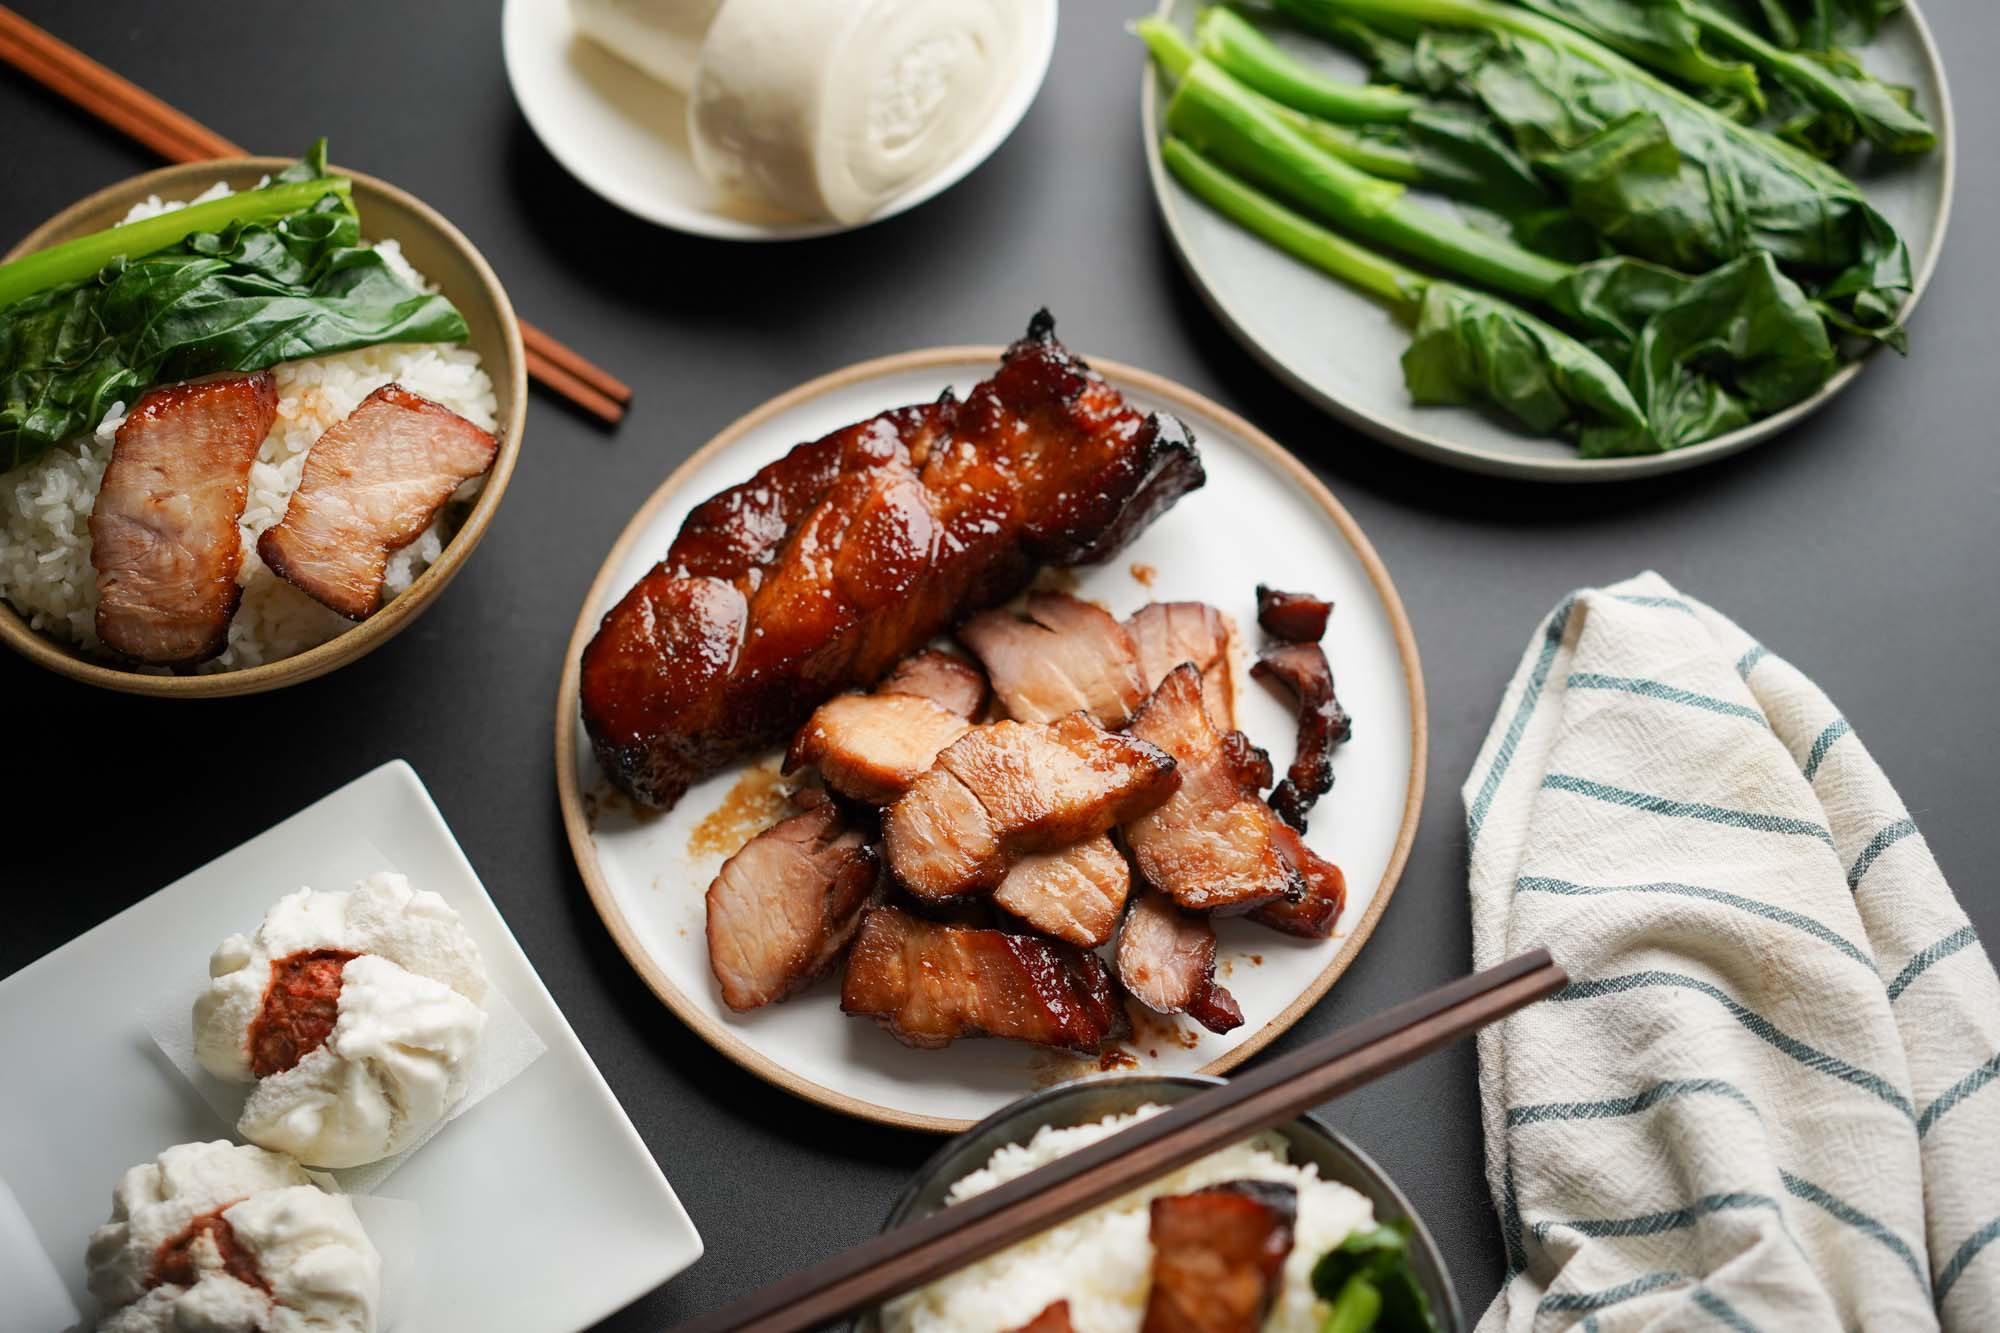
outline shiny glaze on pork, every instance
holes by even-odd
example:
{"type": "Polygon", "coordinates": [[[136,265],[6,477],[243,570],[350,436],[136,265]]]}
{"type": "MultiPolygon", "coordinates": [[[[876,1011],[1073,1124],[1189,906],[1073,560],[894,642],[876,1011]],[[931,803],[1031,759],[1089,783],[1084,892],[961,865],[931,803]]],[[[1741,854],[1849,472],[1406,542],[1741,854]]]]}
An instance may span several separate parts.
{"type": "Polygon", "coordinates": [[[1155,1251],[1152,1286],[1140,1333],[1258,1333],[1280,1288],[1283,1267],[1293,1248],[1298,1195],[1290,1184],[1244,1179],[1186,1194],[1156,1198],[1151,1202],[1149,1235],[1155,1251]]]}
{"type": "Polygon", "coordinates": [[[860,830],[848,826],[836,804],[828,800],[796,813],[756,836],[724,863],[706,895],[708,954],[723,1000],[733,1011],[746,1011],[786,998],[827,972],[859,928],[861,912],[877,884],[880,861],[860,830]]]}
{"type": "Polygon", "coordinates": [[[1113,963],[1120,982],[1133,997],[1155,1011],[1164,1014],[1186,1013],[1211,1031],[1224,1034],[1243,1024],[1242,1010],[1228,991],[1215,983],[1217,941],[1207,918],[1182,911],[1163,895],[1147,889],[1135,898],[1120,930],[1113,963]]]}
{"type": "Polygon", "coordinates": [[[1259,625],[1265,632],[1282,641],[1296,643],[1313,643],[1323,639],[1333,603],[1307,593],[1283,591],[1258,583],[1256,590],[1259,625]]]}
{"type": "Polygon", "coordinates": [[[1249,914],[1253,921],[1301,938],[1324,939],[1331,935],[1346,902],[1346,883],[1342,868],[1314,853],[1291,826],[1278,825],[1278,850],[1299,873],[1305,885],[1305,894],[1296,900],[1280,899],[1259,907],[1249,914]]]}
{"type": "Polygon", "coordinates": [[[1143,415],[1057,341],[1045,312],[968,398],[890,411],[798,448],[751,479],[695,508],[667,554],[607,615],[582,656],[581,711],[601,764],[616,785],[646,805],[670,806],[692,781],[759,747],[782,741],[822,702],[843,689],[873,684],[899,660],[954,623],[1016,594],[1040,565],[1091,562],[1114,553],[1204,477],[1190,435],[1172,418],[1143,415]]]}
{"type": "Polygon", "coordinates": [[[1038,593],[1028,597],[1022,616],[1002,609],[976,616],[959,627],[958,637],[978,656],[1008,717],[1025,722],[1047,722],[1081,709],[1103,727],[1121,728],[1150,691],[1141,680],[1136,649],[1124,626],[1099,607],[1062,593],[1038,593]]]}
{"type": "Polygon", "coordinates": [[[1142,878],[1187,910],[1236,914],[1281,898],[1295,898],[1304,891],[1298,874],[1277,847],[1278,819],[1245,783],[1202,703],[1200,678],[1193,665],[1185,663],[1171,671],[1129,726],[1127,734],[1152,743],[1175,757],[1182,780],[1177,791],[1154,810],[1123,825],[1123,834],[1142,878]]]}
{"type": "Polygon", "coordinates": [[[1127,1031],[1127,1021],[1113,991],[1108,971],[1095,954],[1040,937],[933,923],[889,906],[868,910],[848,959],[841,1000],[843,1012],[871,1017],[904,1044],[920,1048],[939,1048],[961,1037],[994,1036],[1095,1055],[1106,1041],[1127,1031]]]}
{"type": "Polygon", "coordinates": [[[137,661],[162,665],[199,663],[222,653],[241,594],[237,579],[244,553],[239,525],[247,503],[250,471],[276,416],[275,378],[267,371],[252,375],[224,375],[148,391],[120,426],[88,524],[98,593],[95,629],[106,646],[137,661]]]}
{"type": "Polygon", "coordinates": [[[1270,796],[1270,804],[1288,824],[1302,832],[1307,828],[1306,815],[1319,798],[1332,788],[1334,778],[1331,759],[1333,750],[1350,738],[1353,723],[1336,698],[1330,665],[1319,643],[1295,643],[1263,649],[1251,670],[1253,678],[1282,685],[1293,696],[1299,713],[1295,754],[1284,778],[1270,796]]]}
{"type": "Polygon", "coordinates": [[[258,554],[273,571],[340,615],[359,622],[383,605],[386,569],[392,555],[420,537],[460,485],[489,471],[499,451],[495,437],[444,407],[390,382],[373,392],[313,444],[282,520],[259,536],[258,554]]]}
{"type": "Polygon", "coordinates": [[[1110,940],[1131,890],[1131,872],[1124,855],[1108,835],[1101,834],[1058,850],[1026,855],[1012,861],[992,895],[992,901],[1039,932],[1091,949],[1110,940]]]}

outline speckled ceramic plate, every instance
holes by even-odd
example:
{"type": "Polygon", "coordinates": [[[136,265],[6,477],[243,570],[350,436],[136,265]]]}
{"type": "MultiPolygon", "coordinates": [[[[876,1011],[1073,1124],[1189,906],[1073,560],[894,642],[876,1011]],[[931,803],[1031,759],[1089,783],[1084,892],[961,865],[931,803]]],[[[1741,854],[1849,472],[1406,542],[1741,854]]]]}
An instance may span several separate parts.
{"type": "MultiPolygon", "coordinates": [[[[622,950],[658,996],[708,1043],[762,1077],[799,1095],[847,1113],[905,1127],[956,1132],[1025,1093],[1096,1065],[1017,1043],[971,1039],[931,1053],[904,1048],[872,1023],[842,1016],[834,977],[783,1003],[741,1016],[722,1006],[710,968],[704,932],[704,893],[724,857],[775,817],[776,751],[694,787],[669,813],[641,815],[610,792],[578,720],[579,655],[604,614],[664,552],[691,507],[805,441],[893,406],[932,400],[949,385],[963,393],[994,368],[1000,348],[943,348],[863,363],[806,384],[752,411],[698,451],[645,503],[613,548],[585,600],[569,647],[557,703],[556,750],[560,799],[571,844],[594,902],[622,950]]],[[[1100,361],[1096,366],[1140,408],[1174,412],[1192,427],[1209,477],[1109,564],[1074,571],[1076,593],[1124,616],[1150,600],[1203,599],[1255,633],[1254,585],[1261,580],[1331,595],[1337,606],[1326,643],[1356,734],[1336,755],[1336,790],[1321,803],[1307,842],[1345,868],[1350,898],[1332,941],[1300,941],[1241,920],[1219,922],[1221,978],[1243,1006],[1246,1024],[1220,1038],[1183,1021],[1149,1021],[1125,1048],[1138,1069],[1216,1073],[1240,1063],[1300,1018],[1344,970],[1389,901],[1416,827],[1425,763],[1425,704],[1415,644],[1388,574],[1353,520],[1314,477],[1275,442],[1223,407],[1154,375],[1100,361]]],[[[1247,654],[1236,661],[1239,723],[1283,765],[1293,752],[1291,709],[1244,677],[1247,654]]]]}
{"type": "MultiPolygon", "coordinates": [[[[1525,435],[1498,416],[1465,407],[1418,407],[1409,400],[1399,361],[1409,336],[1380,303],[1266,244],[1210,209],[1167,174],[1158,149],[1167,97],[1149,61],[1142,82],[1140,121],[1151,180],[1167,232],[1189,278],[1225,327],[1271,371],[1331,414],[1392,446],[1467,470],[1559,482],[1620,480],[1700,466],[1768,439],[1816,412],[1857,378],[1873,356],[1849,363],[1809,399],[1741,429],[1671,453],[1602,460],[1582,460],[1567,442],[1525,435]]],[[[1939,133],[1939,148],[1915,161],[1854,172],[1873,203],[1907,240],[1916,281],[1903,313],[1907,319],[1933,273],[1944,238],[1954,179],[1955,136],[1945,71],[1930,32],[1913,1],[1862,54],[1869,69],[1890,83],[1910,86],[1939,133]]],[[[1297,56],[1342,78],[1365,79],[1360,61],[1330,44],[1273,27],[1272,35],[1297,56]]],[[[1159,12],[1188,32],[1205,0],[1162,0],[1159,12]]],[[[1922,355],[1923,328],[1912,326],[1913,355],[1922,355]]]]}

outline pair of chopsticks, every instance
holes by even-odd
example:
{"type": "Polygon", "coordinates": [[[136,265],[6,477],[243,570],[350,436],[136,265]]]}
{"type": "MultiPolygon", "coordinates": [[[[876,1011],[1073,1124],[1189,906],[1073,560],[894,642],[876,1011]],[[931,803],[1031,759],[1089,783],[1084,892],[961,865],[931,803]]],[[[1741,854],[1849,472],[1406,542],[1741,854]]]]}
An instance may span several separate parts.
{"type": "MultiPolygon", "coordinates": [[[[178,111],[6,7],[0,5],[0,59],[58,95],[165,158],[178,163],[244,156],[244,149],[178,111]]],[[[537,381],[609,425],[620,421],[632,396],[630,387],[523,319],[520,324],[529,374],[537,381]]]]}
{"type": "Polygon", "coordinates": [[[1181,1102],[1168,1110],[1001,1186],[878,1237],[724,1308],[679,1325],[673,1333],[797,1333],[879,1304],[1116,1198],[1145,1183],[1297,1116],[1558,990],[1568,979],[1545,950],[1538,949],[1433,991],[1181,1102]]]}

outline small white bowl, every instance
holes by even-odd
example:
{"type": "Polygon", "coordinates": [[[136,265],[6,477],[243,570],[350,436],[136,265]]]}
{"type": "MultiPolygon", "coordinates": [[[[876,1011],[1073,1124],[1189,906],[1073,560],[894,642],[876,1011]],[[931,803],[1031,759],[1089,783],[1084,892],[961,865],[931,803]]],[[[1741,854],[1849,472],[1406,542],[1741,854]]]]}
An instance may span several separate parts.
{"type": "Polygon", "coordinates": [[[898,215],[946,190],[986,160],[1015,129],[1036,97],[1052,57],[1057,27],[1057,0],[1016,0],[1027,12],[1026,53],[983,131],[937,173],[895,198],[862,223],[807,221],[724,198],[696,169],[685,133],[685,96],[635,69],[576,32],[568,0],[506,0],[502,21],[505,64],[514,96],[531,128],[551,154],[588,189],[627,212],[675,231],[743,242],[796,240],[844,232],[898,215]]]}

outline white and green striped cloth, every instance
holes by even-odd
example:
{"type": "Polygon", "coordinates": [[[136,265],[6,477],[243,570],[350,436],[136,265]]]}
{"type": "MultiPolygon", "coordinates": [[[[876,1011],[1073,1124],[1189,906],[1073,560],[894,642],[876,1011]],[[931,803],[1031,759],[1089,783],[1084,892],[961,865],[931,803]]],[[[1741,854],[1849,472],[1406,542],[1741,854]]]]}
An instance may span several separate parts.
{"type": "Polygon", "coordinates": [[[1479,1049],[1488,1174],[1510,1258],[1506,1285],[1479,1325],[1481,1333],[1561,1329],[2000,1330],[2000,980],[1896,792],[1830,701],[1803,675],[1725,618],[1651,574],[1563,600],[1533,637],[1466,785],[1475,961],[1480,967],[1546,945],[1572,977],[1567,989],[1481,1034],[1479,1049]]]}

